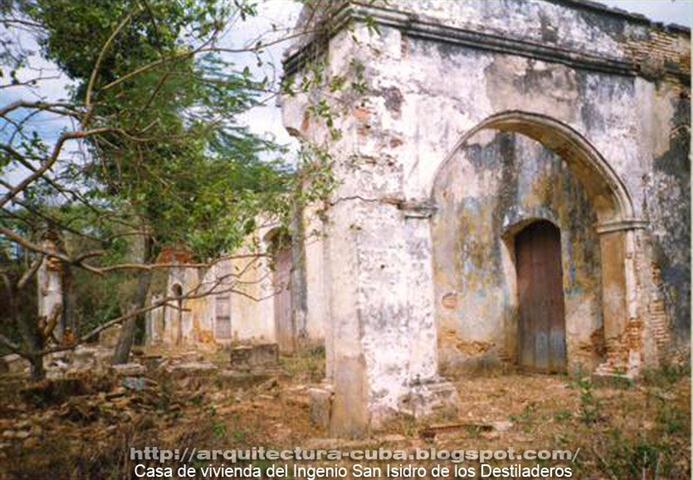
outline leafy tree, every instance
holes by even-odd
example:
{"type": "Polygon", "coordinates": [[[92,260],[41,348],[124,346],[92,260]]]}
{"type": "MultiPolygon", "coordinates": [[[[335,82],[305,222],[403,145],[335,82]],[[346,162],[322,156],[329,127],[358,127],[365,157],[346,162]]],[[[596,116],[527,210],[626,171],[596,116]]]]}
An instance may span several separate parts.
{"type": "MultiPolygon", "coordinates": [[[[0,235],[41,256],[51,256],[100,276],[120,271],[137,273],[137,287],[126,313],[115,321],[126,319],[114,361],[126,361],[135,331],[135,320],[145,309],[144,304],[158,252],[166,245],[186,245],[200,262],[237,247],[252,229],[260,212],[287,220],[306,175],[296,176],[283,159],[286,150],[272,142],[252,134],[237,122],[238,115],[259,104],[270,87],[268,80],[255,81],[247,67],[236,67],[228,58],[232,51],[219,42],[223,31],[235,20],[257,13],[252,2],[208,0],[39,0],[14,2],[4,13],[21,22],[37,39],[44,57],[56,63],[74,82],[69,99],[58,101],[17,101],[0,108],[0,117],[15,129],[0,145],[4,152],[3,175],[18,165],[26,175],[20,182],[3,184],[7,191],[1,200],[0,235]],[[48,228],[69,232],[99,247],[85,251],[48,252],[40,246],[40,234],[48,228]],[[65,126],[56,140],[29,129],[27,119],[45,114],[61,120],[65,126]],[[13,205],[23,208],[22,220],[30,232],[19,232],[8,219],[18,214],[13,205]],[[124,252],[135,246],[141,253],[139,260],[124,259],[124,252]]],[[[14,342],[3,342],[34,361],[50,349],[40,342],[20,348],[14,342]]],[[[243,50],[256,54],[263,46],[257,43],[243,50]]],[[[27,58],[9,65],[14,70],[27,58]]]]}

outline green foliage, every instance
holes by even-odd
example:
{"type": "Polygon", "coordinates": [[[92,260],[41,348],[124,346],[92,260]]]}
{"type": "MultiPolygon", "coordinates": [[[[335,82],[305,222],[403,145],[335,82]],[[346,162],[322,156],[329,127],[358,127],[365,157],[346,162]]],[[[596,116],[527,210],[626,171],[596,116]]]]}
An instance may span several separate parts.
{"type": "MultiPolygon", "coordinates": [[[[253,227],[259,213],[280,214],[287,212],[292,172],[285,162],[276,158],[286,153],[280,146],[250,133],[236,122],[237,116],[256,105],[265,83],[253,81],[247,69],[238,70],[210,44],[230,15],[251,16],[257,11],[251,2],[236,2],[231,6],[219,0],[149,0],[135,3],[128,0],[41,0],[31,3],[27,13],[45,28],[40,43],[47,58],[56,62],[77,84],[72,100],[89,108],[83,125],[113,130],[90,138],[88,163],[63,170],[66,182],[90,186],[86,196],[103,209],[131,217],[155,239],[155,245],[187,245],[202,259],[236,248],[253,227]]],[[[113,241],[107,247],[118,250],[123,244],[113,241]]]]}
{"type": "MultiPolygon", "coordinates": [[[[677,452],[673,451],[666,438],[653,439],[641,434],[635,438],[626,438],[619,429],[614,428],[607,431],[603,441],[604,445],[598,448],[604,449],[604,454],[599,454],[598,458],[602,471],[606,472],[613,478],[675,478],[670,475],[677,470],[677,452]]],[[[598,453],[597,446],[594,451],[598,453]]]]}
{"type": "Polygon", "coordinates": [[[212,427],[212,431],[215,437],[219,439],[224,439],[227,435],[227,427],[225,423],[223,422],[215,422],[212,427]]]}
{"type": "Polygon", "coordinates": [[[682,363],[672,363],[666,362],[657,368],[645,369],[642,373],[642,379],[645,384],[649,386],[654,386],[662,388],[669,388],[678,382],[681,378],[690,377],[690,365],[688,362],[682,363]]]}
{"type": "MultiPolygon", "coordinates": [[[[72,289],[80,303],[72,310],[79,318],[81,333],[122,313],[136,291],[136,278],[142,271],[117,272],[97,277],[76,267],[106,267],[127,263],[153,263],[164,246],[183,246],[192,250],[197,260],[204,261],[236,249],[256,227],[258,219],[278,221],[285,225],[307,204],[322,202],[336,185],[325,145],[302,144],[297,161],[289,162],[287,148],[252,133],[238,121],[240,115],[260,104],[270,88],[267,78],[255,79],[249,68],[236,65],[219,43],[233,21],[242,21],[257,14],[257,2],[247,0],[12,0],[0,4],[0,14],[21,19],[36,39],[44,59],[54,62],[72,81],[68,99],[19,107],[4,116],[2,127],[15,133],[0,136],[0,147],[12,154],[0,156],[0,173],[51,165],[47,172],[13,198],[14,205],[4,206],[1,226],[39,243],[45,231],[58,232],[65,240],[65,257],[88,258],[88,265],[76,260],[72,289]],[[32,124],[47,114],[62,127],[48,132],[32,124]],[[74,136],[64,144],[65,135],[74,136]]],[[[342,136],[337,120],[343,112],[326,93],[341,94],[345,99],[364,82],[364,66],[352,61],[353,71],[326,89],[325,65],[317,61],[301,87],[306,91],[318,90],[312,114],[326,125],[331,141],[342,136]]],[[[0,56],[0,63],[11,76],[32,57],[12,43],[13,49],[0,56]]]]}
{"type": "Polygon", "coordinates": [[[325,352],[324,347],[317,347],[310,349],[303,349],[296,354],[290,357],[281,357],[280,362],[282,366],[287,372],[290,377],[304,381],[311,382],[318,382],[324,377],[325,371],[325,352]]]}
{"type": "Polygon", "coordinates": [[[580,408],[578,414],[579,418],[584,424],[589,425],[593,424],[601,420],[601,404],[598,398],[595,397],[592,382],[587,378],[577,380],[576,384],[580,392],[580,408]]]}
{"type": "Polygon", "coordinates": [[[572,418],[572,414],[570,411],[566,410],[558,410],[554,415],[554,419],[558,422],[564,422],[568,421],[572,418]]]}

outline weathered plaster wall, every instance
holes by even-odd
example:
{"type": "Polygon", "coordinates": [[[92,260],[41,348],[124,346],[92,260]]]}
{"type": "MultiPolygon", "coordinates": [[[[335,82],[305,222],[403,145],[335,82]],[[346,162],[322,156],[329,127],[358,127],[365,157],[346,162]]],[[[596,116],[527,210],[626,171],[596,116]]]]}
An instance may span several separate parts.
{"type": "Polygon", "coordinates": [[[384,29],[383,36],[376,40],[375,60],[366,69],[372,80],[374,94],[361,108],[368,111],[370,138],[359,146],[370,155],[387,155],[398,158],[406,175],[402,179],[405,198],[421,199],[427,196],[439,168],[462,134],[495,113],[516,110],[542,114],[568,124],[586,138],[605,159],[625,185],[632,199],[635,217],[650,220],[654,236],[654,268],[661,268],[668,307],[679,340],[688,338],[690,277],[688,233],[690,229],[689,162],[688,96],[689,89],[662,81],[652,82],[642,78],[575,69],[564,65],[406,37],[397,29],[384,29]]]}
{"type": "MultiPolygon", "coordinates": [[[[277,342],[274,306],[275,287],[271,243],[271,237],[278,227],[271,222],[258,221],[262,226],[247,239],[246,245],[227,257],[222,258],[206,269],[182,266],[171,269],[166,280],[166,293],[173,295],[173,285],[181,285],[183,293],[195,291],[197,295],[207,292],[207,296],[183,300],[182,327],[182,338],[178,343],[178,309],[168,306],[153,310],[148,314],[147,327],[147,341],[151,343],[180,344],[199,347],[229,344],[233,342],[277,342]],[[221,296],[230,298],[231,338],[219,338],[215,332],[218,305],[216,299],[221,296]]],[[[304,324],[306,347],[314,347],[324,344],[325,333],[324,328],[326,303],[323,291],[324,281],[324,264],[321,258],[322,244],[321,223],[311,214],[305,216],[306,239],[301,251],[308,280],[304,293],[309,307],[304,324]]],[[[152,302],[161,295],[153,295],[152,302]]]]}
{"type": "Polygon", "coordinates": [[[314,345],[325,344],[325,326],[327,315],[327,297],[325,293],[325,268],[323,255],[324,249],[324,227],[320,216],[322,211],[316,206],[309,206],[304,212],[304,237],[303,252],[306,283],[305,287],[306,301],[306,330],[310,343],[314,345]]]}
{"type": "Polygon", "coordinates": [[[264,258],[255,258],[247,259],[240,258],[230,261],[232,273],[241,274],[234,288],[242,293],[232,293],[231,298],[231,317],[232,335],[235,341],[272,342],[276,341],[276,332],[274,318],[273,290],[269,260],[264,258]]]}
{"type": "MultiPolygon", "coordinates": [[[[666,196],[658,189],[668,182],[683,185],[686,177],[672,172],[687,164],[688,131],[677,144],[673,131],[680,122],[677,105],[689,97],[689,33],[655,28],[643,19],[606,12],[566,0],[458,1],[405,0],[381,9],[352,4],[336,15],[334,23],[370,16],[379,26],[379,35],[358,21],[349,31],[340,30],[329,40],[327,76],[349,78],[354,59],[364,64],[365,95],[344,94],[332,105],[342,115],[334,120],[342,138],[328,144],[335,161],[334,174],[340,181],[326,216],[323,255],[329,319],[326,330],[330,371],[335,393],[332,420],[334,434],[353,434],[397,411],[407,411],[413,396],[422,395],[420,387],[438,382],[436,299],[434,292],[434,249],[441,234],[431,230],[430,216],[435,215],[434,185],[447,161],[454,160],[461,139],[488,120],[510,112],[523,112],[501,128],[526,134],[561,156],[576,179],[562,173],[556,177],[566,182],[565,196],[580,200],[581,221],[596,214],[598,223],[617,231],[604,231],[599,238],[601,249],[611,253],[602,265],[610,339],[613,361],[637,365],[658,355],[642,352],[643,332],[651,328],[655,309],[688,311],[684,301],[673,301],[658,290],[677,290],[690,285],[689,246],[682,233],[650,233],[648,225],[671,225],[691,205],[687,189],[670,189],[666,196]],[[655,273],[668,261],[674,265],[669,275],[680,280],[651,281],[655,273]],[[675,168],[665,168],[667,151],[675,168]],[[651,254],[661,250],[660,260],[651,254]]],[[[321,98],[320,91],[283,98],[284,123],[291,132],[322,145],[328,134],[308,113],[310,106],[321,98]]],[[[574,287],[570,268],[575,264],[575,285],[586,282],[598,261],[578,259],[581,245],[596,241],[597,229],[589,232],[586,223],[566,226],[566,254],[576,255],[564,263],[568,289],[574,287]]],[[[599,324],[596,279],[591,281],[583,294],[586,312],[577,336],[581,343],[599,324]]],[[[458,194],[470,199],[467,204],[483,203],[484,194],[471,182],[464,182],[458,194]]],[[[537,196],[560,219],[564,198],[537,196]]],[[[287,59],[287,70],[300,80],[300,54],[287,59]]],[[[502,169],[478,166],[480,179],[502,175],[502,169]]],[[[571,298],[570,316],[578,318],[577,298],[571,298]]],[[[529,184],[518,188],[528,195],[518,203],[531,201],[529,184]]],[[[667,331],[669,317],[665,312],[660,330],[667,331]]],[[[485,236],[484,225],[473,225],[485,236]]],[[[493,262],[487,276],[494,278],[493,262]]],[[[446,281],[469,281],[458,277],[446,281]]],[[[437,264],[450,260],[435,258],[437,264]]],[[[491,337],[490,328],[481,331],[491,337]]]]}
{"type": "MultiPolygon", "coordinates": [[[[248,252],[244,249],[237,258],[220,260],[204,271],[198,268],[183,265],[170,270],[166,287],[167,295],[174,295],[174,285],[180,285],[184,294],[192,291],[196,295],[206,293],[204,297],[184,299],[182,303],[183,313],[171,306],[167,306],[151,311],[148,320],[148,336],[151,343],[159,342],[170,345],[182,345],[202,347],[228,344],[232,342],[274,342],[276,337],[273,313],[271,274],[268,260],[262,257],[245,258],[241,255],[248,252]],[[230,299],[231,338],[216,338],[215,327],[218,306],[215,299],[221,295],[230,299]],[[179,318],[183,319],[180,329],[182,336],[179,341],[179,318]]],[[[153,294],[152,301],[161,296],[153,294]]]]}
{"type": "Polygon", "coordinates": [[[661,297],[659,305],[651,305],[655,309],[663,309],[670,315],[673,325],[676,343],[681,347],[690,343],[690,305],[691,299],[690,248],[685,247],[691,243],[690,164],[690,97],[684,92],[662,85],[653,100],[654,115],[652,129],[656,132],[658,126],[667,125],[670,134],[652,135],[655,143],[650,170],[643,179],[646,193],[645,205],[653,234],[653,280],[660,288],[661,297]]]}
{"type": "MultiPolygon", "coordinates": [[[[162,336],[163,342],[172,345],[181,345],[188,344],[194,339],[193,322],[193,316],[197,317],[200,312],[199,302],[188,300],[176,304],[183,309],[170,306],[164,306],[164,332],[162,336]]],[[[200,274],[199,269],[181,266],[170,270],[166,286],[166,296],[172,296],[176,295],[176,286],[180,286],[183,295],[194,290],[199,285],[200,279],[200,274]]]]}
{"type": "Polygon", "coordinates": [[[549,220],[561,229],[563,283],[569,370],[591,371],[603,358],[603,336],[599,239],[595,229],[597,218],[584,189],[563,160],[537,142],[518,134],[487,131],[476,135],[441,170],[435,189],[435,202],[439,210],[433,218],[434,275],[439,336],[439,357],[442,373],[455,374],[461,368],[493,365],[503,361],[515,362],[517,355],[517,298],[514,256],[514,235],[532,220],[549,220]]]}

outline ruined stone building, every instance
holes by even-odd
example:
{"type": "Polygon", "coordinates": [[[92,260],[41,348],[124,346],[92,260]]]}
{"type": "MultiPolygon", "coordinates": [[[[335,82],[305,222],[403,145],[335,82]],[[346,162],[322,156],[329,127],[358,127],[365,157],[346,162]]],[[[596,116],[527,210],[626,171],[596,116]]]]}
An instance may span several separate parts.
{"type": "Polygon", "coordinates": [[[324,390],[331,403],[332,434],[355,435],[400,411],[419,416],[455,402],[457,394],[445,378],[481,366],[507,363],[540,372],[580,372],[608,378],[632,378],[689,347],[690,313],[690,32],[682,27],[653,24],[647,18],[576,0],[399,0],[395,2],[330,2],[326,12],[305,12],[301,24],[323,22],[319,32],[286,52],[285,74],[297,84],[312,74],[311,64],[323,61],[328,85],[332,79],[355,80],[354,63],[360,64],[366,91],[315,91],[282,97],[284,124],[292,134],[329,148],[339,182],[319,222],[320,238],[300,245],[302,305],[294,309],[295,318],[324,319],[327,371],[324,390]],[[311,107],[324,98],[335,108],[334,126],[342,134],[336,141],[311,107]]]}
{"type": "Polygon", "coordinates": [[[311,317],[310,321],[297,324],[295,319],[299,317],[294,306],[300,304],[292,297],[300,290],[290,287],[298,280],[291,278],[300,272],[293,268],[291,240],[280,227],[262,227],[248,239],[248,245],[228,256],[216,260],[211,267],[200,268],[185,251],[165,251],[159,259],[160,263],[180,265],[168,270],[162,288],[152,288],[150,304],[169,298],[181,297],[153,310],[147,315],[145,336],[147,344],[174,347],[212,348],[239,343],[277,343],[282,353],[292,353],[300,346],[305,347],[324,344],[323,322],[311,317]]]}

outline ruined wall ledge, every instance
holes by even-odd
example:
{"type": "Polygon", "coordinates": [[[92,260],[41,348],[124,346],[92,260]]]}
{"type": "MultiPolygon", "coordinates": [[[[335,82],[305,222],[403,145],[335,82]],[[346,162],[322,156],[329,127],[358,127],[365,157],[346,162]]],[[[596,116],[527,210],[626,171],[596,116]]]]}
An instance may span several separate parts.
{"type": "MultiPolygon", "coordinates": [[[[381,26],[396,28],[409,37],[451,44],[498,53],[515,55],[548,62],[562,64],[573,68],[627,76],[645,76],[641,65],[628,58],[618,58],[532,41],[515,36],[503,36],[477,30],[446,26],[436,22],[423,19],[414,14],[387,8],[363,5],[355,2],[345,2],[343,6],[333,14],[328,23],[327,34],[315,37],[295,50],[288,51],[283,63],[285,73],[288,77],[298,72],[306,62],[315,58],[315,52],[325,50],[317,44],[325,42],[354,21],[372,21],[381,26]]],[[[674,64],[666,64],[663,73],[672,75],[685,83],[690,83],[690,72],[674,64]]],[[[575,0],[545,0],[554,3],[563,4],[570,8],[583,8],[587,5],[575,0]]],[[[644,22],[636,15],[624,15],[603,7],[607,13],[623,15],[626,20],[644,22]]],[[[690,34],[689,30],[679,26],[675,31],[690,34]]],[[[662,28],[657,24],[647,21],[647,25],[653,28],[662,28]]],[[[671,30],[675,26],[670,26],[666,29],[671,30]]]]}
{"type": "Polygon", "coordinates": [[[630,219],[628,220],[621,220],[612,222],[602,223],[596,226],[596,230],[598,234],[605,234],[620,231],[649,229],[649,221],[638,219],[630,219]]]}

